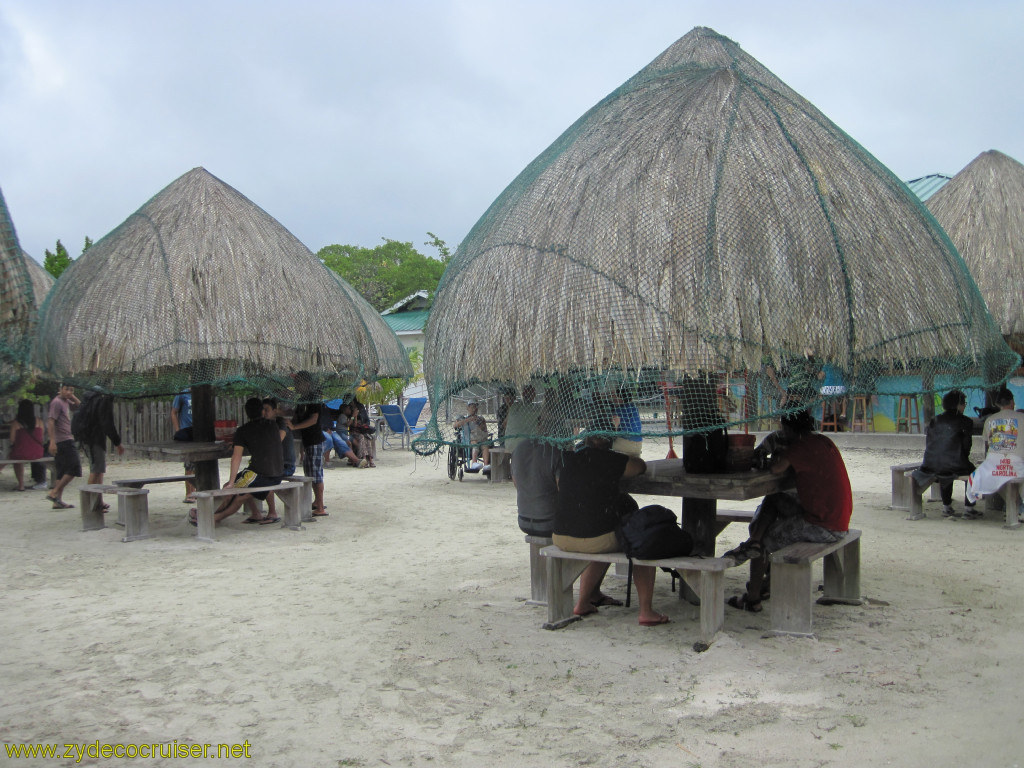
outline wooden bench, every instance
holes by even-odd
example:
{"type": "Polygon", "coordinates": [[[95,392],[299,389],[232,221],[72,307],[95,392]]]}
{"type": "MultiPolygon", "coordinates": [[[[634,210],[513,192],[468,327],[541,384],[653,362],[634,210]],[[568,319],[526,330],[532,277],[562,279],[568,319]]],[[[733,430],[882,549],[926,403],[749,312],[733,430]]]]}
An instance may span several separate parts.
{"type": "MultiPolygon", "coordinates": [[[[175,482],[183,482],[187,481],[194,484],[195,480],[195,475],[178,475],[174,476],[148,478],[126,479],[112,481],[114,486],[128,488],[142,488],[146,485],[175,482]]],[[[126,534],[131,535],[128,529],[128,523],[126,519],[123,515],[123,510],[119,504],[118,511],[118,517],[117,524],[126,527],[126,534]]],[[[148,531],[148,510],[147,513],[147,519],[144,524],[148,531]]],[[[135,540],[127,537],[125,540],[135,540]]]]}
{"type": "MultiPolygon", "coordinates": [[[[927,486],[931,488],[931,501],[941,500],[939,483],[932,481],[926,486],[919,486],[912,476],[917,468],[905,471],[905,482],[906,496],[909,501],[908,508],[910,513],[905,519],[913,521],[924,519],[926,516],[923,510],[923,493],[927,486]]],[[[957,476],[956,481],[967,483],[969,475],[957,476]]]]}
{"type": "Polygon", "coordinates": [[[490,478],[490,483],[500,483],[511,482],[511,451],[499,446],[494,446],[490,448],[490,461],[491,465],[490,478]]]}
{"type": "Polygon", "coordinates": [[[99,530],[105,528],[104,515],[102,498],[104,494],[116,494],[117,498],[118,516],[125,521],[125,535],[121,541],[126,542],[149,538],[148,515],[148,489],[127,487],[114,485],[88,484],[79,488],[79,497],[83,531],[99,530]]]}
{"type": "MultiPolygon", "coordinates": [[[[294,475],[284,479],[288,482],[297,482],[302,484],[299,503],[302,522],[315,522],[316,518],[313,515],[312,502],[313,504],[313,477],[294,475]]],[[[256,500],[256,505],[262,515],[264,513],[262,501],[256,500]]]]}
{"type": "Polygon", "coordinates": [[[50,456],[44,456],[43,458],[37,459],[10,459],[8,458],[0,459],[0,469],[9,465],[23,465],[35,463],[42,463],[48,465],[49,488],[53,488],[56,484],[56,470],[54,457],[50,456]]]}
{"type": "Polygon", "coordinates": [[[798,542],[778,550],[771,555],[771,585],[770,614],[772,633],[812,637],[812,606],[813,598],[811,568],[813,562],[824,557],[824,594],[817,602],[824,605],[839,604],[860,605],[860,543],[861,531],[851,529],[843,539],[829,544],[798,542]]]}
{"type": "MultiPolygon", "coordinates": [[[[549,537],[542,537],[526,535],[525,540],[530,546],[531,597],[527,600],[525,604],[547,606],[547,573],[545,563],[541,561],[540,554],[541,549],[554,543],[549,537]]],[[[717,528],[715,536],[731,523],[742,523],[749,524],[755,514],[755,510],[725,510],[719,509],[716,513],[717,528]]],[[[628,562],[615,563],[614,576],[625,579],[627,575],[628,562]]]]}
{"type": "Polygon", "coordinates": [[[292,530],[303,530],[302,521],[302,512],[300,505],[302,482],[283,482],[276,485],[269,486],[237,488],[233,487],[216,490],[198,491],[194,494],[197,501],[197,539],[215,541],[215,527],[214,514],[217,500],[227,496],[233,496],[267,491],[274,492],[285,505],[283,526],[292,530]]]}
{"type": "Polygon", "coordinates": [[[921,461],[890,466],[891,474],[891,509],[909,509],[911,504],[911,490],[906,474],[921,467],[921,461]]]}
{"type": "MultiPolygon", "coordinates": [[[[699,596],[700,636],[702,642],[709,644],[724,625],[724,571],[735,564],[731,558],[678,557],[658,560],[633,560],[634,565],[644,565],[676,570],[699,596]]],[[[547,558],[547,595],[548,621],[542,625],[546,629],[559,629],[579,619],[573,612],[575,602],[573,592],[574,584],[588,564],[593,561],[617,564],[629,562],[624,553],[589,553],[567,552],[552,544],[540,550],[540,554],[547,558]]]]}
{"type": "MultiPolygon", "coordinates": [[[[985,510],[997,510],[999,506],[992,503],[993,498],[1000,497],[1003,501],[1005,518],[1003,527],[1007,529],[1015,529],[1022,525],[1017,513],[1020,494],[1020,485],[1024,480],[1019,479],[1007,481],[996,494],[989,494],[986,498],[985,510]]],[[[923,508],[923,493],[926,488],[919,485],[912,479],[912,471],[906,473],[906,480],[910,489],[910,513],[906,520],[919,520],[926,517],[923,508]]],[[[969,476],[965,475],[956,479],[967,483],[969,476]]],[[[938,487],[938,483],[930,483],[934,492],[938,487]]]]}

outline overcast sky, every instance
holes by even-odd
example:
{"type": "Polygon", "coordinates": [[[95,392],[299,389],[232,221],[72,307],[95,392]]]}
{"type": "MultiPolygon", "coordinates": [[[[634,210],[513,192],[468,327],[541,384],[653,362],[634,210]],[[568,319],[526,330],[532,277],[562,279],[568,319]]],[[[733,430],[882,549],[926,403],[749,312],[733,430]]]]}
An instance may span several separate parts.
{"type": "Polygon", "coordinates": [[[0,183],[23,248],[39,260],[59,237],[76,257],[85,235],[100,239],[179,175],[201,165],[273,215],[313,251],[334,242],[374,247],[383,237],[411,242],[424,254],[428,230],[455,246],[511,180],[578,117],[696,25],[725,34],[815,105],[905,181],[931,173],[955,174],[984,150],[997,149],[1024,163],[1024,2],[772,1],[438,0],[288,0],[0,0],[0,183]]]}

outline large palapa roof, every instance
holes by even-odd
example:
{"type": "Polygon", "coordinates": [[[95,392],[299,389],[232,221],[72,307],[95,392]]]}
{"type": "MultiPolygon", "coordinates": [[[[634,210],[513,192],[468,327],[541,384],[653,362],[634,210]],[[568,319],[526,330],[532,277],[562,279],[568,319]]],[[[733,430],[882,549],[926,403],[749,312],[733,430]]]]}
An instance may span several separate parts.
{"type": "Polygon", "coordinates": [[[426,369],[433,393],[442,398],[468,382],[521,381],[556,371],[652,366],[674,372],[757,369],[766,362],[808,352],[851,373],[867,359],[875,373],[940,358],[1004,371],[1012,355],[993,328],[974,283],[948,238],[899,179],[814,107],[731,40],[707,28],[695,28],[585,114],[536,159],[499,196],[461,244],[441,282],[427,329],[426,369]],[[467,333],[486,312],[489,333],[467,333]]]}
{"type": "Polygon", "coordinates": [[[42,309],[34,363],[53,376],[81,383],[93,383],[122,394],[164,394],[189,384],[245,382],[268,387],[290,372],[306,371],[322,382],[357,382],[361,378],[412,375],[407,357],[396,337],[367,302],[323,264],[282,225],[232,187],[198,167],[171,183],[108,235],[94,244],[62,274],[42,309]]]}

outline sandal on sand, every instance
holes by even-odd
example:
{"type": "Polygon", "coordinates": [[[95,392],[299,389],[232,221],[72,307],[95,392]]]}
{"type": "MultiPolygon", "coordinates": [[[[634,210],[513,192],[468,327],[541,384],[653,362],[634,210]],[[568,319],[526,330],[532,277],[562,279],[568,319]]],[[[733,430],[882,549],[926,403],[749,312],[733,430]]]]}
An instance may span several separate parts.
{"type": "Polygon", "coordinates": [[[70,509],[74,507],[74,505],[65,502],[61,500],[53,500],[52,507],[54,509],[70,509]]]}
{"type": "Polygon", "coordinates": [[[754,560],[763,558],[763,551],[759,542],[747,540],[732,550],[725,552],[723,557],[732,558],[737,566],[749,560],[754,560]]]}
{"type": "Polygon", "coordinates": [[[260,518],[250,517],[242,521],[246,524],[262,524],[266,518],[260,518]]]}
{"type": "Polygon", "coordinates": [[[280,522],[280,516],[270,517],[263,518],[260,522],[261,525],[271,524],[280,522]]]}
{"type": "Polygon", "coordinates": [[[190,525],[197,527],[197,510],[194,508],[189,511],[187,519],[190,525]]]}
{"type": "Polygon", "coordinates": [[[742,595],[733,596],[728,599],[726,604],[731,607],[750,612],[761,612],[763,608],[760,600],[754,601],[749,599],[748,595],[745,593],[742,595]]]}
{"type": "Polygon", "coordinates": [[[320,516],[327,516],[330,514],[325,511],[313,511],[311,515],[315,517],[320,516]]]}
{"type": "Polygon", "coordinates": [[[624,602],[608,595],[600,594],[596,600],[592,601],[594,606],[622,606],[624,602]]]}
{"type": "Polygon", "coordinates": [[[660,625],[670,623],[670,618],[665,615],[660,615],[657,619],[647,620],[639,620],[639,625],[646,627],[651,627],[660,625]]]}
{"type": "Polygon", "coordinates": [[[573,614],[576,616],[582,617],[598,613],[598,609],[592,606],[590,610],[586,610],[580,611],[574,608],[573,614]]]}

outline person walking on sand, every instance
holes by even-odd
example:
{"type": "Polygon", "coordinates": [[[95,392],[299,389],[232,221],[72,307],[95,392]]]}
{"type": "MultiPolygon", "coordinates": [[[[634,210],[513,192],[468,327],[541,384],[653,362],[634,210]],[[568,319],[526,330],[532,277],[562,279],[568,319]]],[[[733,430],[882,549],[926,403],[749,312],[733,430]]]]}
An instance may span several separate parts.
{"type": "Polygon", "coordinates": [[[71,409],[76,408],[81,404],[75,395],[73,386],[62,383],[57,396],[50,403],[47,422],[48,440],[48,453],[55,457],[55,472],[58,478],[56,485],[46,497],[54,509],[68,509],[75,506],[62,501],[63,489],[76,477],[81,477],[82,471],[80,459],[71,430],[71,409]]]}

